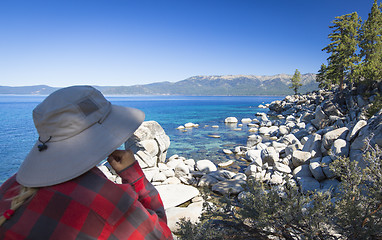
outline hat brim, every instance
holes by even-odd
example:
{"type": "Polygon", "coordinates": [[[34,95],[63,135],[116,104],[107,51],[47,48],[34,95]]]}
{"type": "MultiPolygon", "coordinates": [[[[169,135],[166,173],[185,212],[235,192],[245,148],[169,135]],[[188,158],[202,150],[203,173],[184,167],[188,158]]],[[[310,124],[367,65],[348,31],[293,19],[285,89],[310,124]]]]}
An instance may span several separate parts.
{"type": "Polygon", "coordinates": [[[78,134],[70,138],[61,141],[53,142],[47,142],[48,149],[40,152],[37,145],[42,144],[37,141],[21,165],[15,179],[21,184],[27,187],[40,187],[49,186],[65,182],[81,175],[95,166],[110,155],[115,150],[123,144],[133,134],[143,121],[145,116],[143,112],[137,109],[113,105],[111,111],[105,120],[101,123],[97,123],[78,134]]]}

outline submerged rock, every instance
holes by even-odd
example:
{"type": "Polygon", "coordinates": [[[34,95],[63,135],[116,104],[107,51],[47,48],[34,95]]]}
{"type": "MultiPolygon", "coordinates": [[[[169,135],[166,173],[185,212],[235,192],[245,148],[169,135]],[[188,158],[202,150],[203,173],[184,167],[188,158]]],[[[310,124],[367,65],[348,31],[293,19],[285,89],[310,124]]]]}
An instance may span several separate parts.
{"type": "Polygon", "coordinates": [[[227,117],[224,122],[227,123],[237,123],[238,121],[239,120],[235,117],[227,117]]]}

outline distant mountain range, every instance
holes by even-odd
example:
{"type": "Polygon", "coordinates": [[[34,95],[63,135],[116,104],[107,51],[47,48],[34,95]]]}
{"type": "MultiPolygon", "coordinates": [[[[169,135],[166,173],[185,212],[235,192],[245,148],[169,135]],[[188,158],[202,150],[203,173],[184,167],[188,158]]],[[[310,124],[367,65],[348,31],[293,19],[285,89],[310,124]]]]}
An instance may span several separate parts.
{"type": "MultiPolygon", "coordinates": [[[[143,85],[121,86],[94,86],[106,95],[283,95],[294,94],[290,88],[292,75],[282,74],[277,75],[269,76],[241,75],[209,76],[196,76],[177,82],[161,82],[143,85]]],[[[34,86],[16,87],[0,86],[0,94],[20,94],[47,95],[59,88],[42,85],[34,86]]],[[[299,90],[299,93],[304,93],[318,89],[318,83],[315,81],[316,75],[311,73],[301,75],[302,86],[299,90]]]]}

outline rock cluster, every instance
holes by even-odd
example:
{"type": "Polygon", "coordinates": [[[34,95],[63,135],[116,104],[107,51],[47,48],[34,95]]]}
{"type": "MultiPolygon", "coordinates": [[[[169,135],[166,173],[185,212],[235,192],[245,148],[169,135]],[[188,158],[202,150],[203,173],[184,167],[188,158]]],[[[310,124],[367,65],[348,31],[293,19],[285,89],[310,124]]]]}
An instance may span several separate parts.
{"type": "Polygon", "coordinates": [[[158,163],[163,163],[166,161],[167,151],[170,145],[170,139],[163,129],[160,124],[154,121],[146,121],[141,124],[141,126],[135,131],[134,135],[125,142],[125,149],[131,149],[135,154],[136,158],[144,172],[148,180],[151,181],[159,172],[158,163]]]}
{"type": "Polygon", "coordinates": [[[330,163],[337,158],[342,156],[358,161],[362,165],[363,150],[365,149],[365,140],[369,139],[371,145],[378,144],[382,147],[382,116],[381,112],[367,121],[363,110],[376,97],[373,95],[367,99],[353,91],[349,91],[333,94],[333,92],[318,91],[305,95],[286,96],[284,100],[272,102],[269,106],[270,111],[268,114],[260,113],[255,121],[257,125],[253,131],[257,133],[248,137],[247,146],[239,146],[240,153],[251,163],[244,172],[249,177],[275,185],[283,185],[287,182],[294,184],[298,184],[303,192],[318,190],[336,189],[339,183],[329,168],[330,163]]]}
{"type": "MultiPolygon", "coordinates": [[[[162,199],[165,208],[170,229],[174,231],[177,227],[176,223],[182,218],[185,217],[193,221],[197,221],[201,213],[203,202],[201,197],[199,197],[199,190],[195,187],[187,184],[191,184],[193,180],[191,173],[194,166],[196,165],[194,160],[181,158],[175,155],[166,160],[167,151],[170,144],[170,139],[161,126],[156,121],[146,121],[135,131],[134,135],[125,142],[125,148],[132,150],[147,179],[155,185],[162,199]],[[177,207],[180,205],[191,200],[191,203],[186,207],[177,207]]],[[[122,179],[106,164],[98,166],[110,180],[120,184],[122,179]]],[[[201,161],[200,167],[205,167],[201,161]]]]}
{"type": "MultiPolygon", "coordinates": [[[[340,183],[329,167],[330,163],[340,156],[349,157],[351,161],[356,160],[362,166],[365,147],[365,140],[369,140],[370,144],[377,144],[382,147],[382,110],[369,120],[365,116],[364,111],[376,96],[378,89],[369,98],[365,98],[354,90],[335,93],[321,90],[305,95],[286,96],[283,101],[275,101],[266,105],[271,110],[267,113],[257,113],[254,119],[248,118],[242,119],[240,126],[247,124],[249,135],[245,146],[237,146],[233,149],[222,149],[227,154],[235,154],[245,159],[249,163],[244,172],[237,173],[222,169],[233,163],[233,160],[216,165],[212,161],[205,159],[201,160],[187,159],[178,155],[174,155],[166,159],[167,150],[170,144],[170,140],[160,125],[155,121],[144,122],[141,126],[125,144],[126,148],[132,149],[148,180],[157,187],[164,201],[171,229],[176,229],[175,224],[179,218],[194,216],[193,220],[196,221],[201,212],[202,204],[197,187],[208,187],[217,193],[225,195],[239,195],[242,191],[248,177],[281,188],[286,184],[299,186],[302,192],[318,190],[324,191],[328,190],[335,191],[340,183]],[[176,207],[191,199],[192,203],[186,208],[176,207]]],[[[104,166],[100,166],[111,180],[117,182],[121,181],[104,166]]],[[[235,117],[228,117],[223,121],[227,124],[236,124],[240,121],[235,117]]],[[[188,123],[178,129],[199,127],[195,124],[188,123]]]]}

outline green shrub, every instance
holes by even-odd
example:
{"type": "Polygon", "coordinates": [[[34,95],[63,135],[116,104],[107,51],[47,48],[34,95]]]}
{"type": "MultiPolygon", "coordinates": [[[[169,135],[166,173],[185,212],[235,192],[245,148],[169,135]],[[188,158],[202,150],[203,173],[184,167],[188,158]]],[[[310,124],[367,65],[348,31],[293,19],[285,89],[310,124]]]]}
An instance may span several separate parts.
{"type": "Polygon", "coordinates": [[[367,166],[365,169],[361,169],[358,165],[356,161],[351,162],[347,159],[339,159],[333,162],[331,167],[342,179],[340,191],[337,197],[338,198],[335,205],[335,214],[336,220],[335,224],[341,233],[349,239],[381,239],[382,229],[382,153],[378,146],[372,147],[368,145],[368,150],[364,158],[367,166]]]}
{"type": "Polygon", "coordinates": [[[380,111],[382,108],[382,97],[378,92],[377,95],[375,99],[371,105],[367,110],[367,117],[370,118],[380,111]]]}
{"type": "MultiPolygon", "coordinates": [[[[283,188],[265,185],[255,181],[249,180],[240,199],[224,197],[214,199],[213,203],[206,204],[205,208],[199,223],[193,224],[184,220],[178,223],[181,227],[178,233],[179,239],[193,240],[210,239],[269,239],[270,235],[283,239],[382,239],[382,152],[378,147],[370,148],[365,156],[366,168],[362,170],[356,161],[351,161],[347,158],[336,159],[330,166],[341,181],[340,187],[333,193],[329,191],[318,191],[307,194],[301,193],[297,187],[285,185],[283,188]]],[[[205,192],[205,196],[210,195],[205,192]]]]}

